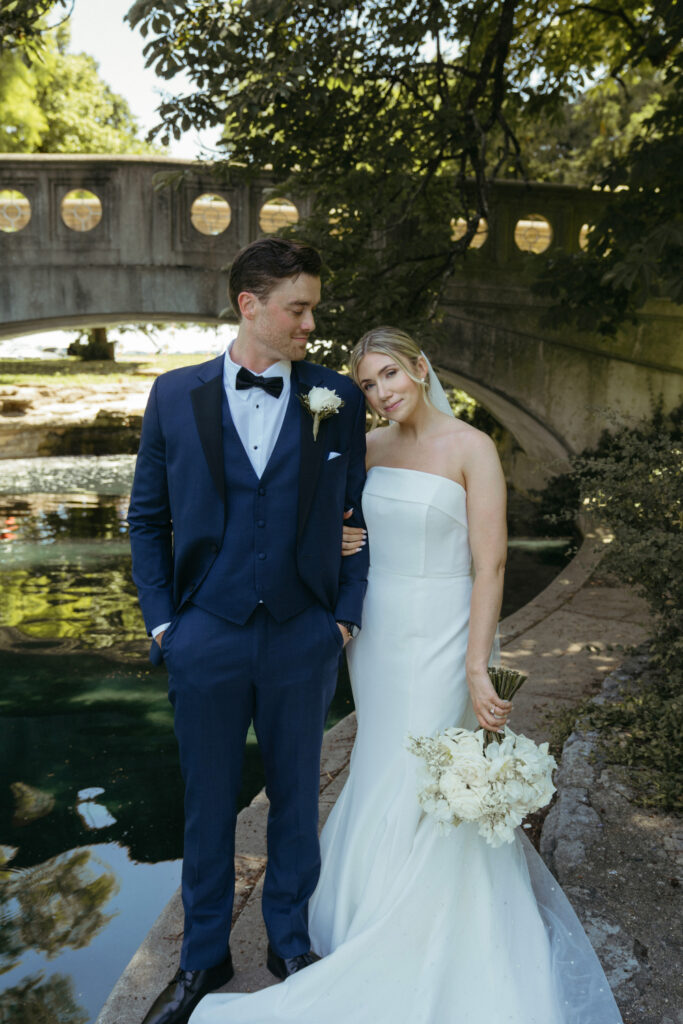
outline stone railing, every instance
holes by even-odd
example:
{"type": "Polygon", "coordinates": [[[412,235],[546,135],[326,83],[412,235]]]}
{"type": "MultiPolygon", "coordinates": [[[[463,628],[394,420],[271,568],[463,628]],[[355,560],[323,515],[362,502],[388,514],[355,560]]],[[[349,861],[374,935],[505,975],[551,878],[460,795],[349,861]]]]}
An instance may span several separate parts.
{"type": "MultiPolygon", "coordinates": [[[[220,186],[208,167],[185,162],[143,157],[0,155],[0,250],[4,263],[31,261],[36,253],[62,263],[67,251],[89,252],[95,261],[106,260],[104,253],[147,263],[175,263],[177,258],[205,258],[207,251],[233,251],[262,233],[272,233],[284,225],[296,223],[306,206],[294,198],[279,196],[267,177],[249,185],[220,186]],[[179,188],[155,189],[160,176],[180,171],[188,172],[179,188]]],[[[541,253],[553,243],[570,252],[581,247],[604,196],[595,192],[560,186],[502,181],[493,185],[491,199],[492,225],[482,223],[472,245],[487,262],[508,263],[522,252],[541,253]]],[[[463,235],[464,222],[453,218],[453,238],[463,235]]]]}
{"type": "MultiPolygon", "coordinates": [[[[226,292],[226,269],[238,250],[257,237],[294,223],[309,212],[309,202],[282,192],[266,174],[249,182],[219,182],[210,166],[155,157],[63,155],[0,155],[0,338],[52,327],[160,320],[215,322],[230,315],[226,292]]],[[[503,181],[493,184],[490,197],[491,223],[481,225],[470,254],[455,276],[463,288],[504,284],[519,293],[514,300],[532,307],[537,301],[526,288],[537,255],[553,244],[569,252],[577,251],[606,198],[601,193],[561,186],[503,181]]],[[[463,233],[454,198],[453,236],[463,233]]]]}
{"type": "Polygon", "coordinates": [[[219,187],[209,169],[197,164],[159,158],[84,156],[0,155],[0,249],[3,265],[49,259],[62,266],[69,252],[88,252],[95,262],[106,262],[113,257],[127,262],[166,263],[205,258],[207,251],[233,251],[261,233],[270,233],[299,219],[301,205],[273,194],[272,183],[266,178],[256,184],[219,187]],[[185,170],[188,176],[179,188],[156,188],[160,176],[185,170]]]}

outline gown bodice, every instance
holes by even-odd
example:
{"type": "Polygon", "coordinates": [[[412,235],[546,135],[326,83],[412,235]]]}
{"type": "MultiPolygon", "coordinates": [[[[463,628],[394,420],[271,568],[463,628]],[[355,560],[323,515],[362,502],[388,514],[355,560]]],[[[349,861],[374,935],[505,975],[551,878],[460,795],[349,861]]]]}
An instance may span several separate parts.
{"type": "Polygon", "coordinates": [[[416,470],[381,466],[369,469],[363,496],[363,511],[370,539],[370,554],[371,572],[378,571],[395,575],[425,578],[469,576],[471,566],[465,490],[461,485],[446,477],[416,470]]]}

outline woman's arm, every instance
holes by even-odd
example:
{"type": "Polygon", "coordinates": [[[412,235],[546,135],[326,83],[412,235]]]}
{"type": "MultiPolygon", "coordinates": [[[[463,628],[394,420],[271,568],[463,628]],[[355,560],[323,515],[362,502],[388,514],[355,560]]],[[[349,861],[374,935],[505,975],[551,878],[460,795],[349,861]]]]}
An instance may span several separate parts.
{"type": "MultiPolygon", "coordinates": [[[[367,540],[367,531],[363,528],[344,525],[342,539],[342,556],[352,556],[362,550],[367,540]]],[[[378,456],[378,450],[377,446],[380,433],[384,428],[375,428],[366,434],[366,469],[369,470],[378,456]]],[[[352,515],[353,509],[344,513],[344,521],[352,515]]]]}
{"type": "Polygon", "coordinates": [[[498,697],[488,676],[487,668],[501,608],[507,548],[506,503],[506,484],[495,445],[487,435],[477,431],[462,438],[465,455],[462,468],[466,483],[469,535],[474,571],[466,665],[467,682],[479,724],[489,730],[499,729],[505,724],[512,705],[498,697]]]}

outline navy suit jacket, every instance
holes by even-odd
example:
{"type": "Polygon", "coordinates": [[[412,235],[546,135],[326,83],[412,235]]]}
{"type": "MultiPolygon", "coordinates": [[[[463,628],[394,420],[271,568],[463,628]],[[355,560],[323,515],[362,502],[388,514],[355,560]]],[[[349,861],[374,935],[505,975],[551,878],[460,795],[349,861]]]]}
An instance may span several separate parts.
{"type": "MultiPolygon", "coordinates": [[[[145,412],[128,516],[135,581],[147,631],[172,619],[192,595],[207,574],[223,542],[229,496],[226,492],[222,430],[223,355],[202,364],[174,370],[159,376],[153,385],[145,412]]],[[[301,395],[315,386],[333,388],[345,403],[338,413],[324,420],[314,442],[312,416],[300,406],[300,468],[297,494],[282,495],[282,500],[298,503],[297,564],[299,575],[324,607],[332,611],[336,619],[361,623],[362,603],[367,583],[368,547],[352,557],[341,558],[341,536],[344,510],[353,507],[352,525],[362,525],[361,496],[365,478],[365,408],[362,394],[350,379],[312,362],[293,362],[291,386],[301,395]],[[329,461],[329,452],[341,453],[329,461]]]]}

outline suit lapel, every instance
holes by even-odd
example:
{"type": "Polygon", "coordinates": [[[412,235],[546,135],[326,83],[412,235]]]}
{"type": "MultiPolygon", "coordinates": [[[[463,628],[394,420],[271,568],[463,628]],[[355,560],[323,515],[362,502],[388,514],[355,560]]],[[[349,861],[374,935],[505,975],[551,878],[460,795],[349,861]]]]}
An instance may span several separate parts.
{"type": "Polygon", "coordinates": [[[224,357],[220,356],[206,365],[199,374],[202,383],[191,391],[190,395],[199,437],[212,479],[222,502],[225,502],[225,485],[222,428],[223,362],[224,357]]]}
{"type": "MultiPolygon", "coordinates": [[[[301,537],[306,523],[321,470],[325,451],[323,427],[323,421],[317,440],[313,440],[313,419],[297,398],[300,416],[300,436],[301,440],[300,453],[299,489],[297,538],[301,537]]],[[[292,386],[296,389],[297,395],[305,395],[317,382],[316,369],[313,364],[297,363],[292,365],[292,386]]]]}

